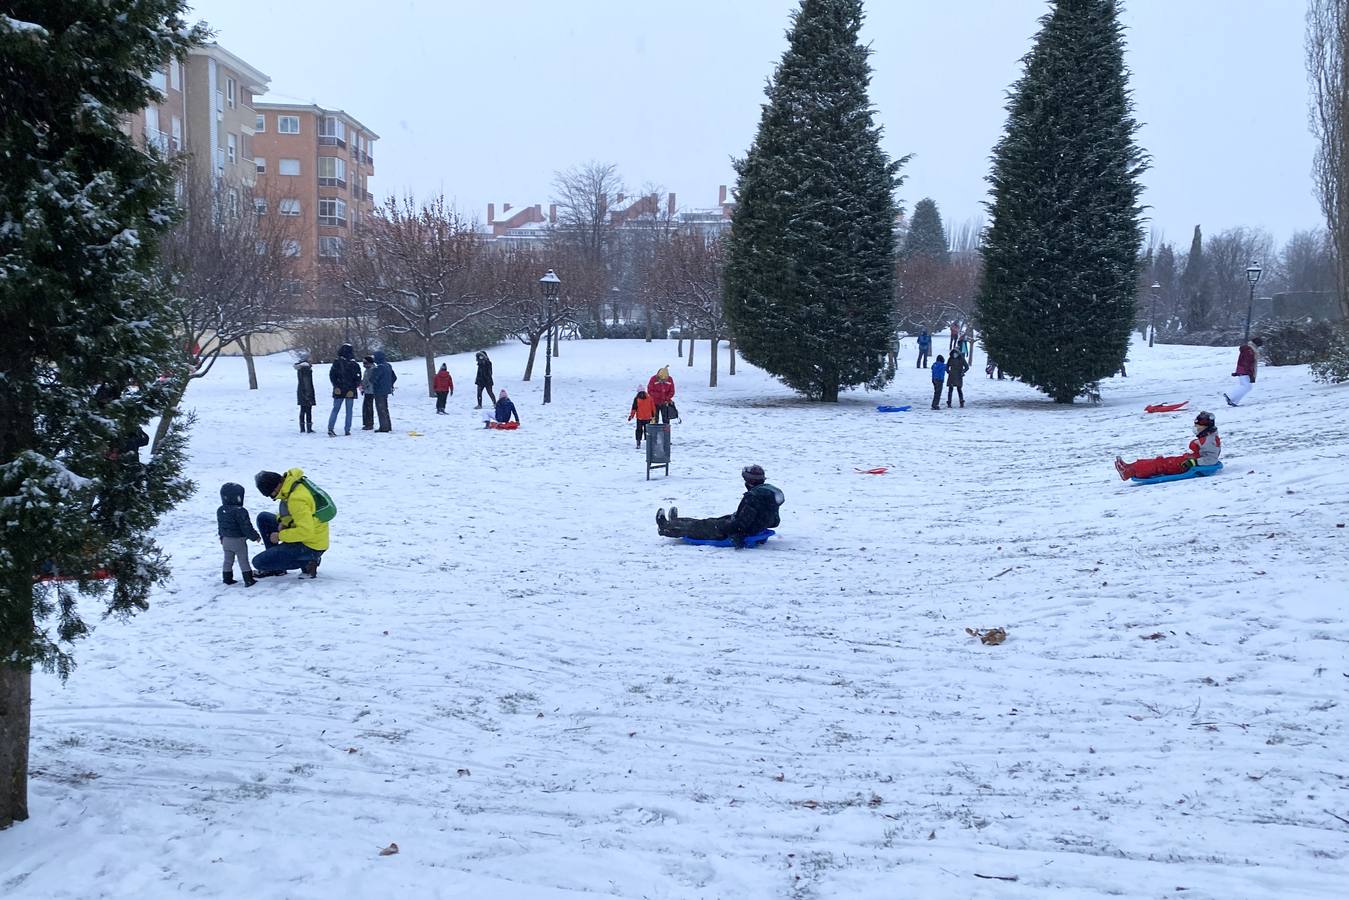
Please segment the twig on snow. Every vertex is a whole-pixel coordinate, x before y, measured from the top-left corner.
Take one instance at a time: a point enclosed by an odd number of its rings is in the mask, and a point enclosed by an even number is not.
[[[992,576],[987,580],[993,580],[1006,574],[1014,570],[1017,566],[1013,566],[1006,569],[994,576]]]
[[[988,875],[979,873],[973,873],[975,877],[983,879],[994,880],[999,880],[1011,882],[1015,882],[1019,880],[1017,876]]]

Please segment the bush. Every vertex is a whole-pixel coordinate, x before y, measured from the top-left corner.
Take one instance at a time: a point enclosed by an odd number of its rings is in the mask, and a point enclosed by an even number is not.
[[[1261,333],[1265,341],[1260,353],[1270,366],[1279,366],[1311,364],[1327,360],[1331,355],[1333,346],[1342,339],[1335,324],[1325,320],[1313,321],[1285,321],[1276,322],[1263,328]]]
[[[1315,380],[1325,383],[1343,383],[1349,380],[1349,338],[1342,329],[1336,336],[1326,357],[1311,364],[1311,371]]]

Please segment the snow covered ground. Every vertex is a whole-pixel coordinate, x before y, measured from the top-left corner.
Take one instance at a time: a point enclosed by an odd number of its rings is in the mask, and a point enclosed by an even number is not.
[[[290,359],[260,361],[261,391],[247,392],[241,360],[223,360],[188,396],[198,413],[190,471],[200,490],[161,527],[176,578],[133,623],[105,622],[78,650],[81,665],[67,684],[35,678],[31,820],[0,834],[0,897],[17,898],[169,897],[738,898],[1339,897],[1349,882],[1349,630],[1346,388],[1314,385],[1304,367],[1266,370],[1242,409],[1222,403],[1236,350],[1139,346],[1098,407],[1059,408],[1022,384],[986,380],[978,352],[964,410],[929,411],[928,375],[905,361],[892,388],[823,406],[802,401],[750,365],[706,388],[706,344],[689,371],[670,342],[566,342],[555,365],[554,404],[541,407],[542,378],[522,385],[523,347],[494,349],[495,369],[522,409],[519,432],[484,431],[472,409],[470,357],[449,358],[459,390],[443,418],[421,393],[422,362],[400,362],[394,434],[337,438],[296,434]],[[251,484],[254,471],[302,466],[340,505],[320,577],[222,586],[213,518],[222,481],[245,483],[252,514],[266,507]],[[731,512],[743,464],[758,461],[787,496],[779,538],[748,552],[688,546],[657,537],[653,512],[674,502],[686,516]],[[1217,413],[1227,470],[1213,478],[1137,488],[1117,480],[1112,456],[1181,452],[1198,408]],[[675,427],[673,472],[647,479],[624,417],[637,384],[672,362],[683,421]],[[964,630],[1005,626],[1006,643],[986,647]],[[1187,412],[1147,416],[1144,404],[1187,399]],[[876,414],[876,403],[914,403],[911,413]]]

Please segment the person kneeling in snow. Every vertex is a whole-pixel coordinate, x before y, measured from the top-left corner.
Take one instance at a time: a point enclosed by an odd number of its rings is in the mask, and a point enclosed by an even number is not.
[[[731,515],[702,519],[678,517],[677,507],[671,507],[668,513],[663,509],[657,510],[656,517],[659,534],[668,537],[687,537],[704,540],[723,540],[729,538],[738,546],[743,546],[744,538],[778,526],[780,521],[779,510],[785,499],[782,490],[766,482],[764,469],[756,464],[747,466],[742,471],[746,491],[736,512]]]
[[[264,496],[279,500],[279,515],[262,511],[257,518],[257,528],[262,536],[265,549],[253,557],[252,564],[257,577],[280,575],[291,569],[300,569],[307,575],[315,578],[319,563],[329,544],[329,525],[315,517],[316,503],[314,495],[302,481],[304,473],[300,468],[291,468],[284,475],[264,470],[255,475],[255,486]]]
[[[1189,451],[1186,455],[1138,460],[1132,463],[1125,463],[1118,455],[1115,460],[1115,466],[1122,480],[1133,478],[1147,478],[1164,475],[1180,474],[1197,465],[1208,466],[1218,463],[1221,450],[1221,441],[1216,429],[1216,420],[1212,413],[1204,411],[1197,415],[1194,424],[1196,436],[1189,446]]]

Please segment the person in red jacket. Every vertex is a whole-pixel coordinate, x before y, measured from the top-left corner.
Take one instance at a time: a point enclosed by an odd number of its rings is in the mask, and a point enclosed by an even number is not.
[[[656,374],[652,376],[647,385],[647,392],[654,403],[656,408],[656,421],[668,424],[677,414],[673,402],[675,391],[675,384],[669,373],[669,368],[666,366],[659,369]]]
[[[636,447],[641,449],[645,426],[655,418],[656,407],[654,402],[645,390],[638,390],[633,400],[627,421],[637,420],[635,433]]]
[[[1241,400],[1251,389],[1256,379],[1256,373],[1258,365],[1258,348],[1263,347],[1263,338],[1256,336],[1240,347],[1236,369],[1232,376],[1237,378],[1237,384],[1230,394],[1223,395],[1229,405],[1234,407],[1239,405]]]
[[[446,414],[446,399],[453,394],[454,388],[452,377],[448,371],[447,364],[443,363],[433,379],[433,390],[437,396],[436,407],[437,414]]]
[[[1187,455],[1138,460],[1132,463],[1126,463],[1118,455],[1115,460],[1115,466],[1122,480],[1133,478],[1147,478],[1163,475],[1180,474],[1197,465],[1213,465],[1218,462],[1221,451],[1221,439],[1217,432],[1215,416],[1204,410],[1197,415],[1194,424],[1196,438],[1190,442]]]

